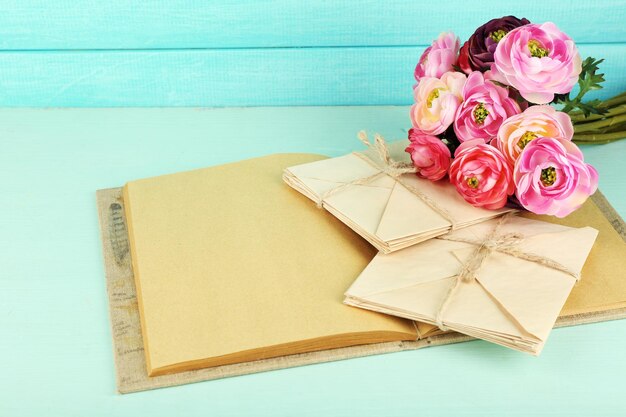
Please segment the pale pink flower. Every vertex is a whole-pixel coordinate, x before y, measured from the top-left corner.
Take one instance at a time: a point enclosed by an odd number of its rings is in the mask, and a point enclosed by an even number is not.
[[[559,30],[554,23],[548,22],[542,24],[529,24],[514,29],[505,36],[498,44],[494,54],[494,62],[491,68],[498,81],[516,88],[525,99],[532,103],[543,104],[551,102],[556,94],[564,94],[570,92],[577,81],[582,69],[581,58],[574,41],[568,36]]]
[[[467,79],[466,75],[458,72],[446,72],[441,78],[423,77],[414,92],[415,103],[411,109],[411,118],[413,127],[423,133],[433,135],[437,135],[442,133],[453,123],[457,109],[462,100],[461,92]]]
[[[464,142],[458,147],[449,170],[450,181],[465,200],[474,206],[490,209],[497,209],[503,207],[506,203],[509,195],[513,194],[515,187],[512,177],[512,172],[503,155],[494,147],[485,143],[481,138]]]
[[[558,111],[548,105],[530,106],[520,114],[512,116],[503,123],[500,127],[496,139],[491,143],[501,151],[511,166],[513,166],[524,148],[531,140],[540,137],[546,137],[561,138],[567,140],[571,140],[574,130],[570,117],[566,113]]]
[[[564,217],[580,207],[590,195],[596,191],[598,183],[598,174],[594,167],[584,162],[583,153],[574,143],[568,140],[556,138],[537,138],[528,143],[515,164],[514,173],[514,181],[517,188],[516,195],[521,205],[532,213],[553,215],[560,217]]]
[[[440,139],[435,136],[423,134],[413,129],[409,129],[409,135],[410,145],[404,150],[410,154],[414,166],[418,169],[417,174],[419,176],[434,181],[441,179],[447,174],[451,161],[451,154],[449,149]]]
[[[495,137],[501,124],[511,116],[520,113],[521,109],[515,100],[509,97],[509,92],[507,88],[495,84],[480,72],[474,71],[469,76],[462,91],[463,101],[456,112],[454,123],[454,130],[460,142],[480,138],[487,143]]]
[[[460,46],[459,38],[453,32],[445,32],[440,34],[438,38],[424,51],[415,69],[414,73],[415,79],[419,82],[424,77],[433,77],[438,78],[448,71],[454,71],[453,66],[456,62]]]

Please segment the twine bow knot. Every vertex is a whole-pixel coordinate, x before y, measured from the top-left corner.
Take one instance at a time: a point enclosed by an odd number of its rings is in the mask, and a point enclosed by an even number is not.
[[[443,330],[447,330],[447,328],[443,323],[443,315],[457,290],[462,283],[470,283],[474,281],[479,271],[490,254],[497,252],[505,254],[521,259],[536,263],[565,273],[571,276],[577,281],[580,279],[579,273],[571,270],[569,268],[550,258],[524,251],[519,246],[524,240],[524,235],[518,232],[501,234],[499,230],[503,224],[516,213],[508,213],[500,218],[493,229],[483,241],[479,240],[445,235],[438,237],[439,239],[473,244],[477,248],[463,265],[459,273],[443,299],[436,315],[435,321],[438,327]]]
[[[374,143],[369,142],[367,135],[364,131],[360,131],[357,136],[360,141],[369,149],[373,150],[377,155],[382,163],[382,166],[375,166],[383,173],[390,176],[395,179],[404,174],[411,173],[416,173],[417,169],[411,163],[394,160],[389,153],[389,149],[385,140],[380,134],[375,134]],[[372,162],[370,158],[361,153],[356,153],[356,155],[366,159],[367,162],[371,164]]]
[[[497,236],[489,240],[485,241],[484,246],[491,250],[506,249],[512,248],[522,242],[524,237],[521,233],[508,233],[501,235]]]
[[[516,248],[523,240],[523,235],[519,233],[496,234],[493,231],[485,240],[479,243],[478,247],[471,258],[464,264],[459,274],[459,279],[464,282],[472,282],[482,265],[489,255],[495,251],[506,253],[517,253]],[[468,240],[467,243],[472,243],[476,244],[477,242]]]
[[[347,182],[324,193],[318,198],[317,207],[322,208],[326,199],[350,186],[357,185],[364,185],[368,184],[382,176],[389,176],[404,187],[450,223],[452,230],[456,229],[457,223],[453,216],[444,208],[440,206],[432,199],[406,180],[401,177],[405,174],[414,174],[419,171],[412,163],[395,160],[390,154],[388,146],[384,138],[380,135],[376,133],[373,144],[370,142],[365,131],[360,131],[357,135],[358,139],[369,149],[375,153],[380,161],[375,161],[365,153],[359,152],[353,153],[378,171],[374,174]]]

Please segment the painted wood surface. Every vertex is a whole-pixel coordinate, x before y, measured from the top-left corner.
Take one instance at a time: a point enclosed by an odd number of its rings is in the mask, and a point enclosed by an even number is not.
[[[533,0],[509,2],[486,0],[477,3],[455,0],[434,4],[429,1],[329,0],[317,1],[269,0],[264,1],[242,0],[205,1],[195,0],[159,0],[142,2],[129,0],[0,0],[0,106],[98,106],[211,106],[408,104],[411,100],[412,71],[422,51],[441,31],[454,29],[464,40],[479,25],[494,17],[510,14],[527,17],[536,22],[554,21],[579,44],[582,54],[608,58],[602,68],[608,80],[605,96],[626,90],[626,74],[623,70],[626,53],[626,0],[558,1]]]
[[[622,0],[553,1],[539,0],[516,1],[486,0],[477,1],[455,0],[435,2],[422,0],[306,0],[226,0],[220,1],[172,0],[135,1],[129,0],[0,0],[0,50],[81,49],[150,49],[349,46],[403,46],[426,45],[442,31],[451,30],[466,39],[478,26],[495,17],[511,14],[538,22],[553,21],[579,43],[603,43],[626,42],[624,23],[626,16],[626,2]]]
[[[423,47],[380,47],[352,48],[274,48],[214,50],[124,51],[92,51],[24,52],[0,53],[0,106],[54,107],[123,106],[256,106],[408,104],[412,102],[413,69]],[[581,55],[605,56],[606,60],[602,67],[607,79],[606,88],[598,93],[604,97],[626,90],[626,44],[593,45],[580,45]]]
[[[0,417],[28,417],[295,416],[302,417],[337,416],[442,416],[518,417],[541,416],[584,417],[625,416],[624,381],[626,370],[626,320],[558,329],[553,332],[539,358],[480,341],[295,368],[121,396],[115,393],[114,366],[94,190],[122,185],[128,180],[214,165],[279,152],[307,152],[337,156],[362,148],[354,134],[360,129],[380,132],[390,139],[405,137],[408,107],[303,107],[295,108],[164,109],[0,109],[0,387]],[[586,160],[598,168],[601,189],[620,214],[626,216],[624,161],[626,140],[584,149]]]

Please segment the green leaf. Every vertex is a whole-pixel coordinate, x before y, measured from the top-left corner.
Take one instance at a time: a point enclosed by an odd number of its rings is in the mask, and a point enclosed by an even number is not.
[[[582,63],[582,70],[579,76],[578,84],[581,89],[575,98],[571,99],[569,94],[555,95],[553,103],[565,105],[561,111],[570,112],[579,109],[586,118],[591,114],[605,114],[608,110],[599,106],[602,102],[596,99],[585,103],[582,102],[584,95],[590,91],[603,88],[602,84],[605,80],[603,73],[597,73],[599,66],[605,59],[596,60],[594,57],[588,57]]]

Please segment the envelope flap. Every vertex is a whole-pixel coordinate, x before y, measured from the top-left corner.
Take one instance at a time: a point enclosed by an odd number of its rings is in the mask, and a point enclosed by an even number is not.
[[[528,332],[545,341],[575,283],[575,279],[564,273],[538,264],[499,253],[492,253],[485,261],[480,271],[477,279],[489,294]]]
[[[307,187],[313,192],[319,196],[341,185],[361,178],[365,178],[379,172],[376,168],[369,164],[359,157],[352,154],[348,154],[340,157],[325,159],[305,164],[290,167],[286,169],[290,174],[296,177]]]
[[[589,227],[575,228],[514,216],[506,220],[500,227],[498,233],[502,235],[507,234],[521,234],[522,240],[517,248],[527,253],[542,256],[559,263],[574,272],[580,272],[592,247],[598,232],[594,229]],[[446,235],[447,240],[457,238],[474,240],[479,242],[485,239],[493,230],[499,220],[494,219],[466,228],[453,231]],[[462,252],[456,255],[462,258]]]
[[[576,228],[570,227],[548,222],[535,220],[519,216],[512,216],[507,219],[504,224],[501,225],[500,230],[501,233],[521,232],[527,238],[548,233],[556,233],[571,230]],[[493,224],[498,220],[493,220]]]
[[[450,249],[458,249],[469,246],[468,244],[456,242],[449,242],[434,239],[390,254],[378,254],[363,271],[345,294],[357,297],[368,297],[373,294],[381,292],[402,289],[410,286],[448,278],[454,276],[458,273],[460,266],[459,262]]]
[[[440,229],[444,229],[452,225],[449,222],[425,203],[416,195],[398,182],[395,182],[388,201],[380,220],[376,233],[379,238],[388,241],[414,235],[418,235],[433,230]]]
[[[453,284],[454,276],[442,279],[418,284],[403,288],[395,289],[376,293],[367,296],[367,303],[381,306],[392,309],[401,316],[414,318],[416,316],[425,318],[434,317],[441,305],[443,299]]]
[[[414,175],[403,175],[402,179],[412,186],[416,187],[423,193],[436,202],[438,206],[447,211],[458,224],[464,224],[476,222],[482,219],[495,217],[505,212],[512,211],[508,208],[504,208],[495,210],[489,210],[473,206],[464,200],[462,196],[457,192],[455,187],[446,180],[436,181],[431,181],[420,178]]]
[[[502,310],[508,314],[529,333],[545,341],[575,282],[575,278],[564,272],[534,262],[497,252],[492,252],[484,261],[476,277],[478,281],[500,306]],[[596,229],[588,228],[575,229],[559,226],[557,232],[539,233],[537,231],[554,230],[535,221],[530,221],[528,233],[537,233],[525,238],[520,247],[523,251],[544,256],[561,264],[576,274],[580,272],[597,234]],[[453,252],[464,263],[475,251],[470,249],[461,249]],[[501,232],[507,232],[507,228],[503,227]]]
[[[597,237],[598,231],[590,227],[576,228],[568,228],[560,225],[562,229],[558,231],[542,233],[538,233],[531,236],[527,236],[528,231],[524,231],[525,238],[520,245],[521,249],[526,252],[543,256],[559,263],[575,273],[580,273]]]
[[[501,306],[499,302],[492,297],[478,281],[467,283],[462,283],[453,297],[444,313],[444,323],[451,325],[461,325],[467,327],[471,327],[485,330],[491,333],[498,333],[514,336],[531,336],[517,321],[512,319],[511,315]]]
[[[375,234],[388,202],[391,191],[394,183],[393,179],[387,176],[380,176],[373,181],[365,185],[354,185],[343,189],[325,198],[326,205],[332,207],[332,210],[340,213],[359,229],[363,230],[370,234]]]
[[[496,227],[498,219],[491,219],[471,226],[469,227],[452,230],[439,239],[453,241],[456,239],[466,239],[478,242],[483,240],[493,231],[494,227]]]

